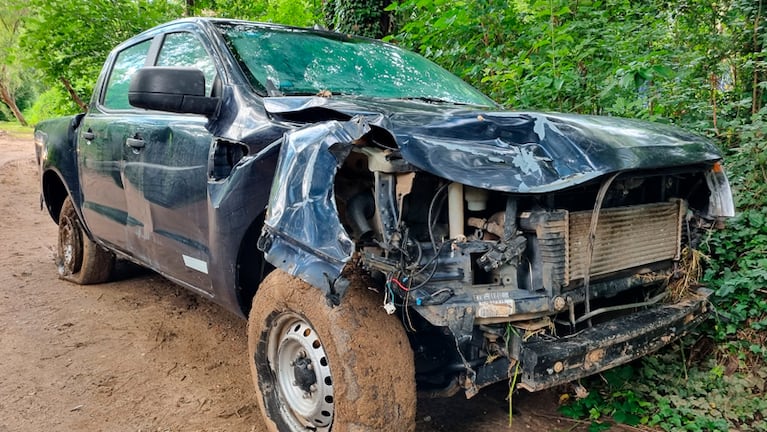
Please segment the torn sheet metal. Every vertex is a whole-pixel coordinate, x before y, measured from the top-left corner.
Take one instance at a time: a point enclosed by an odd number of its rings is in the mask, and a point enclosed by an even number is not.
[[[321,123],[290,132],[285,135],[271,191],[267,215],[262,235],[259,241],[259,248],[264,251],[266,260],[275,266],[323,290],[331,301],[337,304],[349,283],[340,278],[341,271],[354,252],[354,243],[340,222],[333,191],[335,174],[351,150],[352,143],[370,131],[370,126],[359,116],[347,122],[332,121]]]
[[[718,161],[721,156],[713,143],[705,138],[668,125],[618,118],[549,113],[519,112],[491,112],[485,108],[398,100],[375,100],[348,97],[320,98],[287,97],[265,99],[265,109],[273,114],[283,115],[318,108],[335,111],[348,116],[364,115],[370,123],[388,130],[395,138],[404,159],[411,164],[434,175],[477,188],[516,193],[542,193],[565,189],[612,172],[673,167]]]

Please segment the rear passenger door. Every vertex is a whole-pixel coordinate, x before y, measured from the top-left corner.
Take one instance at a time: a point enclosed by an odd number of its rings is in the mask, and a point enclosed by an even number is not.
[[[134,249],[131,240],[138,228],[136,220],[131,218],[128,212],[127,200],[122,167],[123,157],[127,138],[136,133],[137,124],[136,115],[139,110],[131,107],[128,102],[128,88],[131,77],[136,70],[145,66],[153,39],[149,38],[124,48],[115,55],[108,74],[104,77],[105,83],[97,101],[91,105],[78,130],[78,160],[81,189],[83,196],[82,208],[84,220],[93,234],[118,249],[140,259],[144,256],[142,251]]]

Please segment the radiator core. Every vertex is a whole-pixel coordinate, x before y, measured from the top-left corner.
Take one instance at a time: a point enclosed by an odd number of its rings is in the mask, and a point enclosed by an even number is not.
[[[592,278],[630,268],[661,261],[679,259],[682,221],[687,207],[681,199],[670,202],[604,209],[599,214],[590,273]],[[588,242],[592,211],[569,212],[567,240],[567,265],[566,284],[584,277],[587,258]]]

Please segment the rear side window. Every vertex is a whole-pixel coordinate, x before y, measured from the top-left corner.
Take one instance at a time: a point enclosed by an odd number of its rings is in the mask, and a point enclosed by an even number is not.
[[[216,69],[212,59],[200,42],[192,33],[171,33],[166,35],[157,62],[157,66],[193,67],[202,71],[205,77],[206,96],[210,96],[214,80],[216,76]]]
[[[124,49],[118,54],[110,74],[102,105],[110,109],[130,109],[132,108],[128,101],[128,92],[131,78],[136,71],[144,66],[149,48],[151,44],[151,39]]]

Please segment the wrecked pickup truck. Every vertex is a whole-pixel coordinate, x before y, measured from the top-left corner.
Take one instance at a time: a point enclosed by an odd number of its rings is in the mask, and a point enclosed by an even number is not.
[[[705,288],[674,294],[668,286],[706,230],[715,228],[734,212],[729,185],[716,147],[705,139],[668,126],[613,118],[527,112],[506,112],[472,87],[420,56],[386,43],[323,31],[218,19],[183,19],[151,29],[118,46],[107,59],[86,114],[43,122],[34,131],[44,205],[59,228],[57,263],[62,277],[83,284],[107,281],[116,257],[143,265],[249,319],[247,352],[260,407],[272,431],[413,430],[417,392],[442,397],[462,391],[469,397],[488,384],[514,379],[519,388],[535,391],[593,374],[652,352],[685,333],[707,316]]]

